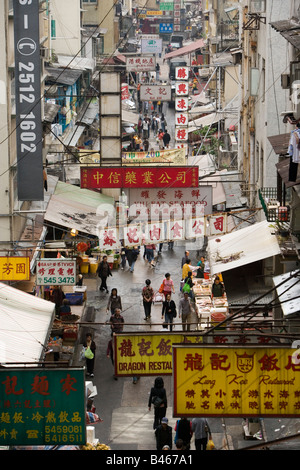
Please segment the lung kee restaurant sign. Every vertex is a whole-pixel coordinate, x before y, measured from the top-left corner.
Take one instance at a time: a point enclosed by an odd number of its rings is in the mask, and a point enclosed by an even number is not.
[[[125,167],[81,168],[81,188],[93,189],[106,188],[191,188],[195,188],[199,186],[198,167],[176,167]]]
[[[210,347],[173,345],[173,364],[174,416],[205,416],[232,417],[250,416],[263,417],[294,417],[300,415],[300,365],[298,360],[293,360],[294,349],[279,347]]]

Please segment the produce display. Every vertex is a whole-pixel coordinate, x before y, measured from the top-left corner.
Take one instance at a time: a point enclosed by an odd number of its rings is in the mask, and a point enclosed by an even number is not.
[[[99,443],[95,445],[91,444],[87,443],[89,444],[84,445],[79,448],[82,450],[93,450],[91,451],[100,450],[111,450],[110,447],[105,444],[103,444]]]

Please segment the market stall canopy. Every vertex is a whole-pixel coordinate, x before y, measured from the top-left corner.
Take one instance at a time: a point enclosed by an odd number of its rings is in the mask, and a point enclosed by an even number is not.
[[[207,249],[210,265],[211,275],[222,272],[232,269],[274,256],[280,253],[280,248],[276,236],[271,234],[271,229],[268,221],[264,221],[222,236],[209,240]]]
[[[122,122],[131,123],[135,125],[137,125],[138,124],[139,116],[138,114],[128,111],[124,109],[122,109],[122,115],[121,113],[122,121]]]
[[[111,215],[108,218],[110,223],[113,219],[114,205],[114,198],[105,195],[97,192],[86,189],[82,189],[74,185],[58,181],[54,194],[51,197],[47,208],[44,221],[62,227],[66,227],[68,230],[73,228],[79,231],[77,232],[98,236],[97,226],[103,221],[107,219],[107,213]]]
[[[286,316],[300,312],[300,304],[299,300],[300,294],[300,270],[296,271],[290,272],[284,274],[273,277],[274,286],[278,286],[276,289],[284,316]]]
[[[205,47],[205,43],[203,39],[202,38],[200,39],[182,47],[182,48],[176,50],[166,54],[164,58],[165,60],[170,59],[195,52],[198,49]]]
[[[55,304],[19,290],[0,282],[0,321],[1,325],[0,334],[0,364],[16,362],[20,363],[37,362],[43,359],[43,354],[45,350],[44,345],[47,345],[50,332],[55,314]]]

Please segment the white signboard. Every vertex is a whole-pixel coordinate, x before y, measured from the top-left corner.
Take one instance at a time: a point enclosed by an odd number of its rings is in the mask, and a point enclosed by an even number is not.
[[[99,246],[101,250],[110,250],[119,249],[120,247],[120,243],[118,231],[116,227],[109,227],[111,228],[104,229],[100,229],[99,232]]]
[[[189,67],[183,66],[178,66],[176,67],[175,68],[175,80],[188,80],[189,76]]]
[[[171,85],[152,85],[149,84],[145,85],[141,85],[140,92],[141,100],[144,101],[171,101]]]
[[[54,259],[50,258],[40,259],[37,263],[36,276],[36,281],[37,285],[76,285],[76,260],[68,259],[56,258]]]
[[[175,115],[175,126],[182,126],[180,127],[188,126],[188,113],[186,112],[181,112],[183,113],[177,112]]]
[[[162,39],[160,38],[158,39],[142,39],[141,42],[141,52],[142,54],[146,53],[157,54],[161,54],[162,52]]]
[[[134,218],[133,224],[139,221],[147,221],[169,220],[173,218],[177,220],[186,219],[190,217],[201,217],[212,213],[212,186],[204,186],[197,188],[186,188],[178,189],[174,188],[132,189],[129,190],[129,216]]]
[[[175,100],[175,110],[178,111],[183,112],[187,112],[188,110],[189,103],[188,102],[188,97],[176,97]]]
[[[133,71],[136,72],[140,72],[155,71],[156,65],[156,61],[155,57],[141,57],[139,56],[135,57],[131,57],[127,56],[126,59],[126,70],[129,72]]]
[[[189,93],[189,87],[188,82],[186,82],[176,81],[175,86],[175,92],[176,96],[187,96]]]

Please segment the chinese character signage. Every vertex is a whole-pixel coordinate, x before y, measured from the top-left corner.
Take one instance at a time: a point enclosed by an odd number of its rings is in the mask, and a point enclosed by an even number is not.
[[[159,32],[162,33],[172,33],[173,31],[173,23],[160,23],[159,28]]]
[[[37,262],[36,279],[37,285],[75,285],[76,281],[76,260],[68,259],[57,258],[53,259],[44,258]]]
[[[175,80],[188,80],[189,76],[189,67],[183,66],[177,66],[179,67],[175,67]]]
[[[121,246],[120,242],[117,228],[113,227],[112,228],[102,229],[99,230],[99,245],[101,250],[108,250],[106,249],[112,250],[117,249]]]
[[[163,333],[158,332],[154,333],[122,333],[114,336],[114,363],[116,376],[128,376],[172,375],[172,345],[176,343],[184,343],[188,342],[195,343],[202,343],[202,336],[190,334],[176,333]]]
[[[186,96],[190,93],[189,92],[188,82],[184,82],[176,81],[175,84],[175,92],[177,96]]]
[[[127,56],[126,59],[126,69],[128,72],[132,71],[136,72],[143,71],[141,72],[148,71],[154,71],[156,66],[156,62],[155,57],[131,57]]]
[[[85,394],[84,369],[59,369],[35,368],[33,369],[6,369],[0,371],[0,411],[1,421],[0,446],[52,445],[82,445],[86,443]]]
[[[30,261],[29,257],[13,257],[7,256],[9,257],[0,257],[0,281],[11,281],[30,280]]]
[[[91,167],[87,168],[81,168],[81,187],[90,189],[107,188],[160,188],[170,187],[175,188],[198,187],[199,183],[198,172],[198,167],[124,167],[100,168]]]
[[[293,349],[264,347],[259,348],[245,347],[225,347],[178,346],[173,345],[173,362],[174,416],[201,416],[236,417],[248,416],[267,417],[295,417],[300,415],[300,364],[295,364],[292,359]]]
[[[175,130],[175,140],[178,141],[187,141],[188,139],[188,129],[186,128],[182,128],[176,127]]]
[[[169,164],[172,165],[185,165],[186,161],[185,152],[183,149],[172,149],[168,150],[158,150],[146,152],[122,152],[122,165],[130,165],[133,163],[145,163],[163,165]]]
[[[209,219],[209,234],[212,235],[220,235],[226,233],[227,233],[227,214],[218,214],[220,215],[211,216]]]
[[[176,97],[175,100],[175,110],[178,111],[183,112],[187,112],[189,107],[188,98],[189,97]]]
[[[171,101],[171,85],[153,85],[148,84],[144,85],[141,85],[140,92],[141,100],[144,101]]]
[[[175,126],[179,126],[183,127],[188,126],[188,113],[186,112],[179,112],[175,114]]]
[[[122,83],[121,86],[121,100],[128,100],[130,97],[129,89],[129,85],[126,83]]]
[[[174,3],[172,2],[160,2],[159,7],[161,11],[173,11],[174,9]],[[167,32],[165,31],[161,31],[160,29],[160,32]],[[169,32],[173,32],[171,31],[166,31]]]
[[[166,189],[162,188],[152,189],[130,189],[129,196],[129,216],[134,217],[139,217],[139,220],[159,220],[160,216],[164,220],[170,220],[170,213],[176,219],[186,219],[194,217],[201,217],[212,213],[212,186],[202,186],[194,189],[192,188],[177,189],[172,187]]]

